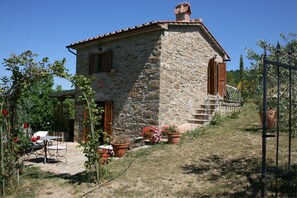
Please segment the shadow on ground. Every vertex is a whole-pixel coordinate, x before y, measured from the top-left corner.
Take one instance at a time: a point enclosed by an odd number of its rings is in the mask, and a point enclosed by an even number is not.
[[[34,163],[44,163],[44,158],[30,158],[32,159],[27,159],[26,161]],[[57,161],[56,159],[48,158],[46,162],[48,164],[55,164],[62,163],[62,161]]]
[[[296,197],[296,178],[296,168],[293,174],[288,174],[288,172],[283,169],[279,169],[279,172],[284,172],[278,178],[278,190],[276,191],[275,174],[272,173],[273,168],[268,166],[269,173],[269,177],[267,176],[265,180],[266,186],[265,191],[262,187],[261,174],[261,159],[257,158],[241,158],[226,160],[218,155],[213,155],[200,160],[199,164],[186,165],[182,167],[186,175],[187,174],[196,174],[201,179],[206,180],[212,184],[216,190],[212,190],[203,192],[195,192],[191,195],[194,197],[208,197],[212,196],[219,197],[259,197],[263,193],[267,196],[274,196],[277,191],[279,196],[292,197]]]

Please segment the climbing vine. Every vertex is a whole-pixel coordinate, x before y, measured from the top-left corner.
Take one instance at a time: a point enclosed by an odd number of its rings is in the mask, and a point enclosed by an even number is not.
[[[12,54],[10,58],[4,60],[4,65],[8,71],[12,73],[11,77],[2,76],[0,79],[0,140],[1,150],[0,154],[1,166],[0,176],[1,182],[1,194],[5,196],[6,187],[13,184],[16,175],[22,163],[20,162],[21,152],[24,149],[29,145],[30,141],[24,137],[24,129],[28,126],[19,122],[18,115],[20,99],[22,93],[38,80],[52,76],[60,77],[68,80],[76,86],[77,91],[81,93],[80,99],[85,102],[86,105],[89,110],[89,114],[87,123],[90,127],[90,132],[88,136],[88,142],[82,144],[83,151],[87,158],[85,165],[87,172],[91,175],[96,171],[96,181],[99,182],[100,176],[100,166],[97,160],[99,156],[97,152],[99,145],[99,136],[103,131],[95,131],[95,127],[99,122],[101,110],[97,108],[94,98],[94,92],[91,86],[91,80],[84,76],[74,75],[70,75],[64,65],[65,65],[66,60],[54,61],[54,63],[49,63],[49,58],[44,58],[38,62],[34,59],[38,56],[30,51],[27,51],[19,55]]]

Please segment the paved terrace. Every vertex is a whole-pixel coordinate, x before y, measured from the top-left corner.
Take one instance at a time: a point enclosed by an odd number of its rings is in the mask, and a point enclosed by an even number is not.
[[[78,147],[80,143],[72,142],[67,142],[67,152],[65,156],[67,160],[67,163],[64,158],[61,158],[59,162],[57,162],[55,158],[50,159],[49,158],[48,163],[44,164],[43,161],[44,160],[43,156],[39,156],[38,158],[33,154],[32,153],[26,161],[25,159],[25,165],[28,166],[40,167],[42,169],[40,170],[51,172],[55,174],[68,175],[74,175],[85,170],[84,163],[87,159],[84,155],[82,151],[83,149],[82,147]],[[150,146],[146,145],[144,146],[136,147],[131,150],[130,151],[130,152],[149,147]],[[167,138],[166,140],[162,139],[160,140],[163,141],[167,141]]]
[[[49,159],[48,163],[44,164],[43,162],[43,158],[42,157],[36,158],[36,156],[32,154],[29,156],[28,160],[25,161],[25,165],[37,167],[41,167],[41,170],[51,172],[57,174],[73,175],[77,173],[81,172],[85,170],[84,165],[85,160],[86,162],[86,158],[84,155],[82,151],[83,147],[76,147],[80,145],[79,144],[74,142],[68,142],[67,145],[67,152],[65,156],[67,158],[67,162],[65,164],[65,159],[61,158],[61,161],[57,163],[54,159]]]

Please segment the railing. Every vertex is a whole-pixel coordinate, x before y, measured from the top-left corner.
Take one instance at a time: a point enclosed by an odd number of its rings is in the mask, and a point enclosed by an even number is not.
[[[212,108],[211,110],[210,104],[217,104],[217,106],[213,111],[214,112],[219,111],[220,107],[220,96],[218,95],[212,97],[212,101],[214,101],[215,98],[215,103],[211,102],[210,101],[210,95],[207,95],[205,99],[206,110],[206,114],[210,114],[212,113]]]
[[[241,103],[242,100],[241,93],[237,88],[230,85],[226,84],[226,96],[224,97],[224,101],[229,102],[237,103]]]

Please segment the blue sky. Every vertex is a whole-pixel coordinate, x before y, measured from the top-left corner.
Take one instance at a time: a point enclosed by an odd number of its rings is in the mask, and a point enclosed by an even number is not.
[[[175,20],[174,7],[184,0],[83,0],[0,0],[0,58],[1,62],[0,71],[0,76],[6,75],[10,75],[3,67],[3,59],[9,57],[11,53],[19,54],[27,50],[30,50],[39,55],[40,59],[44,57],[49,57],[50,61],[59,60],[65,57],[67,61],[66,66],[70,73],[75,74],[75,56],[64,47],[74,42],[106,33],[156,20]],[[297,33],[297,0],[198,0],[189,0],[192,12],[191,19],[203,18],[203,22],[217,40],[229,55],[231,57],[231,61],[227,63],[227,70],[234,70],[239,68],[239,58],[241,53],[244,57],[244,66],[249,67],[249,61],[245,58],[246,54],[246,47],[258,50],[256,43],[260,38],[269,41],[267,42],[275,43],[280,40],[279,34]],[[65,89],[70,89],[70,83],[59,79],[55,79],[55,85],[60,84]]]

